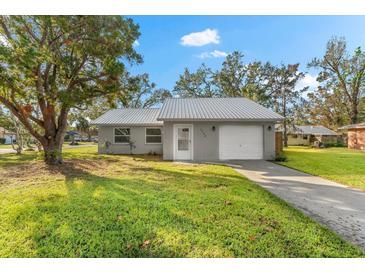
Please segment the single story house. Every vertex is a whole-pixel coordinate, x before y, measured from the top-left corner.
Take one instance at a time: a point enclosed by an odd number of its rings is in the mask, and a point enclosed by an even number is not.
[[[11,144],[11,143],[16,141],[16,135],[12,132],[8,130],[3,127],[0,127],[0,139],[2,139],[1,142],[3,142],[5,144]]]
[[[317,141],[322,143],[327,144],[337,143],[337,138],[338,134],[336,132],[329,129],[321,125],[317,126],[309,125],[303,126],[295,125],[290,127],[287,134],[288,138],[288,145],[303,145],[307,146],[312,144]]]
[[[339,128],[339,130],[347,130],[347,140],[348,148],[354,149],[365,150],[365,123],[360,123],[358,124],[353,124],[349,125]]]
[[[181,160],[208,161],[238,159],[275,159],[275,123],[282,121],[284,117],[246,98],[170,98],[165,100],[160,109],[155,108],[147,109],[115,109],[107,112],[90,123],[99,127],[99,140],[98,149],[99,153],[124,154],[146,154],[151,153],[162,154],[164,160]]]

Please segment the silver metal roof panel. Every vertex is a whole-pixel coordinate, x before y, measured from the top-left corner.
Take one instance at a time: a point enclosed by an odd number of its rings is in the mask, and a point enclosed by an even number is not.
[[[114,109],[110,110],[91,122],[92,125],[117,125],[140,126],[162,126],[164,122],[157,121],[157,117],[159,113],[160,109],[153,108],[139,109],[130,109]]]
[[[164,103],[156,120],[164,121],[165,120],[195,120],[226,121],[279,121],[284,120],[282,116],[265,107],[246,98],[167,98]]]

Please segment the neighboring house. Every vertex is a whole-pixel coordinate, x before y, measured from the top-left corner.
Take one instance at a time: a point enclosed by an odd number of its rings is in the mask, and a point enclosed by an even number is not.
[[[11,132],[8,130],[2,127],[0,127],[0,138],[6,139],[5,140],[4,144],[11,144],[11,143],[16,141],[16,135],[12,132]]]
[[[349,125],[339,128],[339,130],[347,130],[347,140],[348,148],[354,149],[365,150],[365,123],[360,123],[358,124],[353,124]]]
[[[90,123],[99,127],[99,153],[124,154],[143,154],[152,153],[163,154],[163,160],[183,160],[206,161],[237,159],[275,159],[275,124],[283,119],[280,115],[248,99],[242,98],[212,98],[180,99],[169,98],[165,100],[161,109],[117,109],[111,110]]]
[[[300,126],[296,125],[289,128],[288,133],[288,145],[311,145],[316,141],[320,142],[324,144],[332,144],[337,143],[337,138],[338,134],[335,132],[323,126],[314,126],[310,125],[306,126]]]

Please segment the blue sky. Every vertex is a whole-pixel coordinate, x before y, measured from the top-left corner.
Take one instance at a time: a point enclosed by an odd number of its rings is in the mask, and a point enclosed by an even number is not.
[[[347,40],[349,49],[352,50],[359,46],[365,49],[365,16],[130,16],[140,27],[141,35],[135,48],[144,57],[144,64],[132,67],[132,73],[140,73],[147,72],[158,87],[172,89],[178,77],[186,67],[194,71],[202,62],[215,69],[219,68],[224,59],[224,54],[237,50],[244,52],[246,62],[254,60],[269,61],[275,64],[300,62],[301,70],[310,74],[304,82],[308,85],[314,85],[316,71],[308,71],[306,65],[312,58],[323,56],[325,50],[326,42],[333,36],[344,36]],[[181,40],[185,35],[185,46]]]

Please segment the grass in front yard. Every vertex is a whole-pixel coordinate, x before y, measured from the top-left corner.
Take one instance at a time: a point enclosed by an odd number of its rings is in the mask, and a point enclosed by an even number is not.
[[[346,149],[348,148],[329,148],[321,149],[305,147],[290,147],[284,150],[287,157],[287,161],[280,164],[311,174],[319,176],[347,185],[365,190],[365,153],[361,151]]]
[[[0,149],[12,149],[12,145],[10,144],[0,144]]]
[[[321,226],[228,167],[216,165],[179,164],[171,162],[163,162],[152,156],[143,157],[98,155],[93,147],[65,149],[65,164],[60,167],[46,168],[34,152],[23,156],[9,155],[0,155],[0,257],[361,257],[365,256],[359,249],[340,239],[337,235]]]

